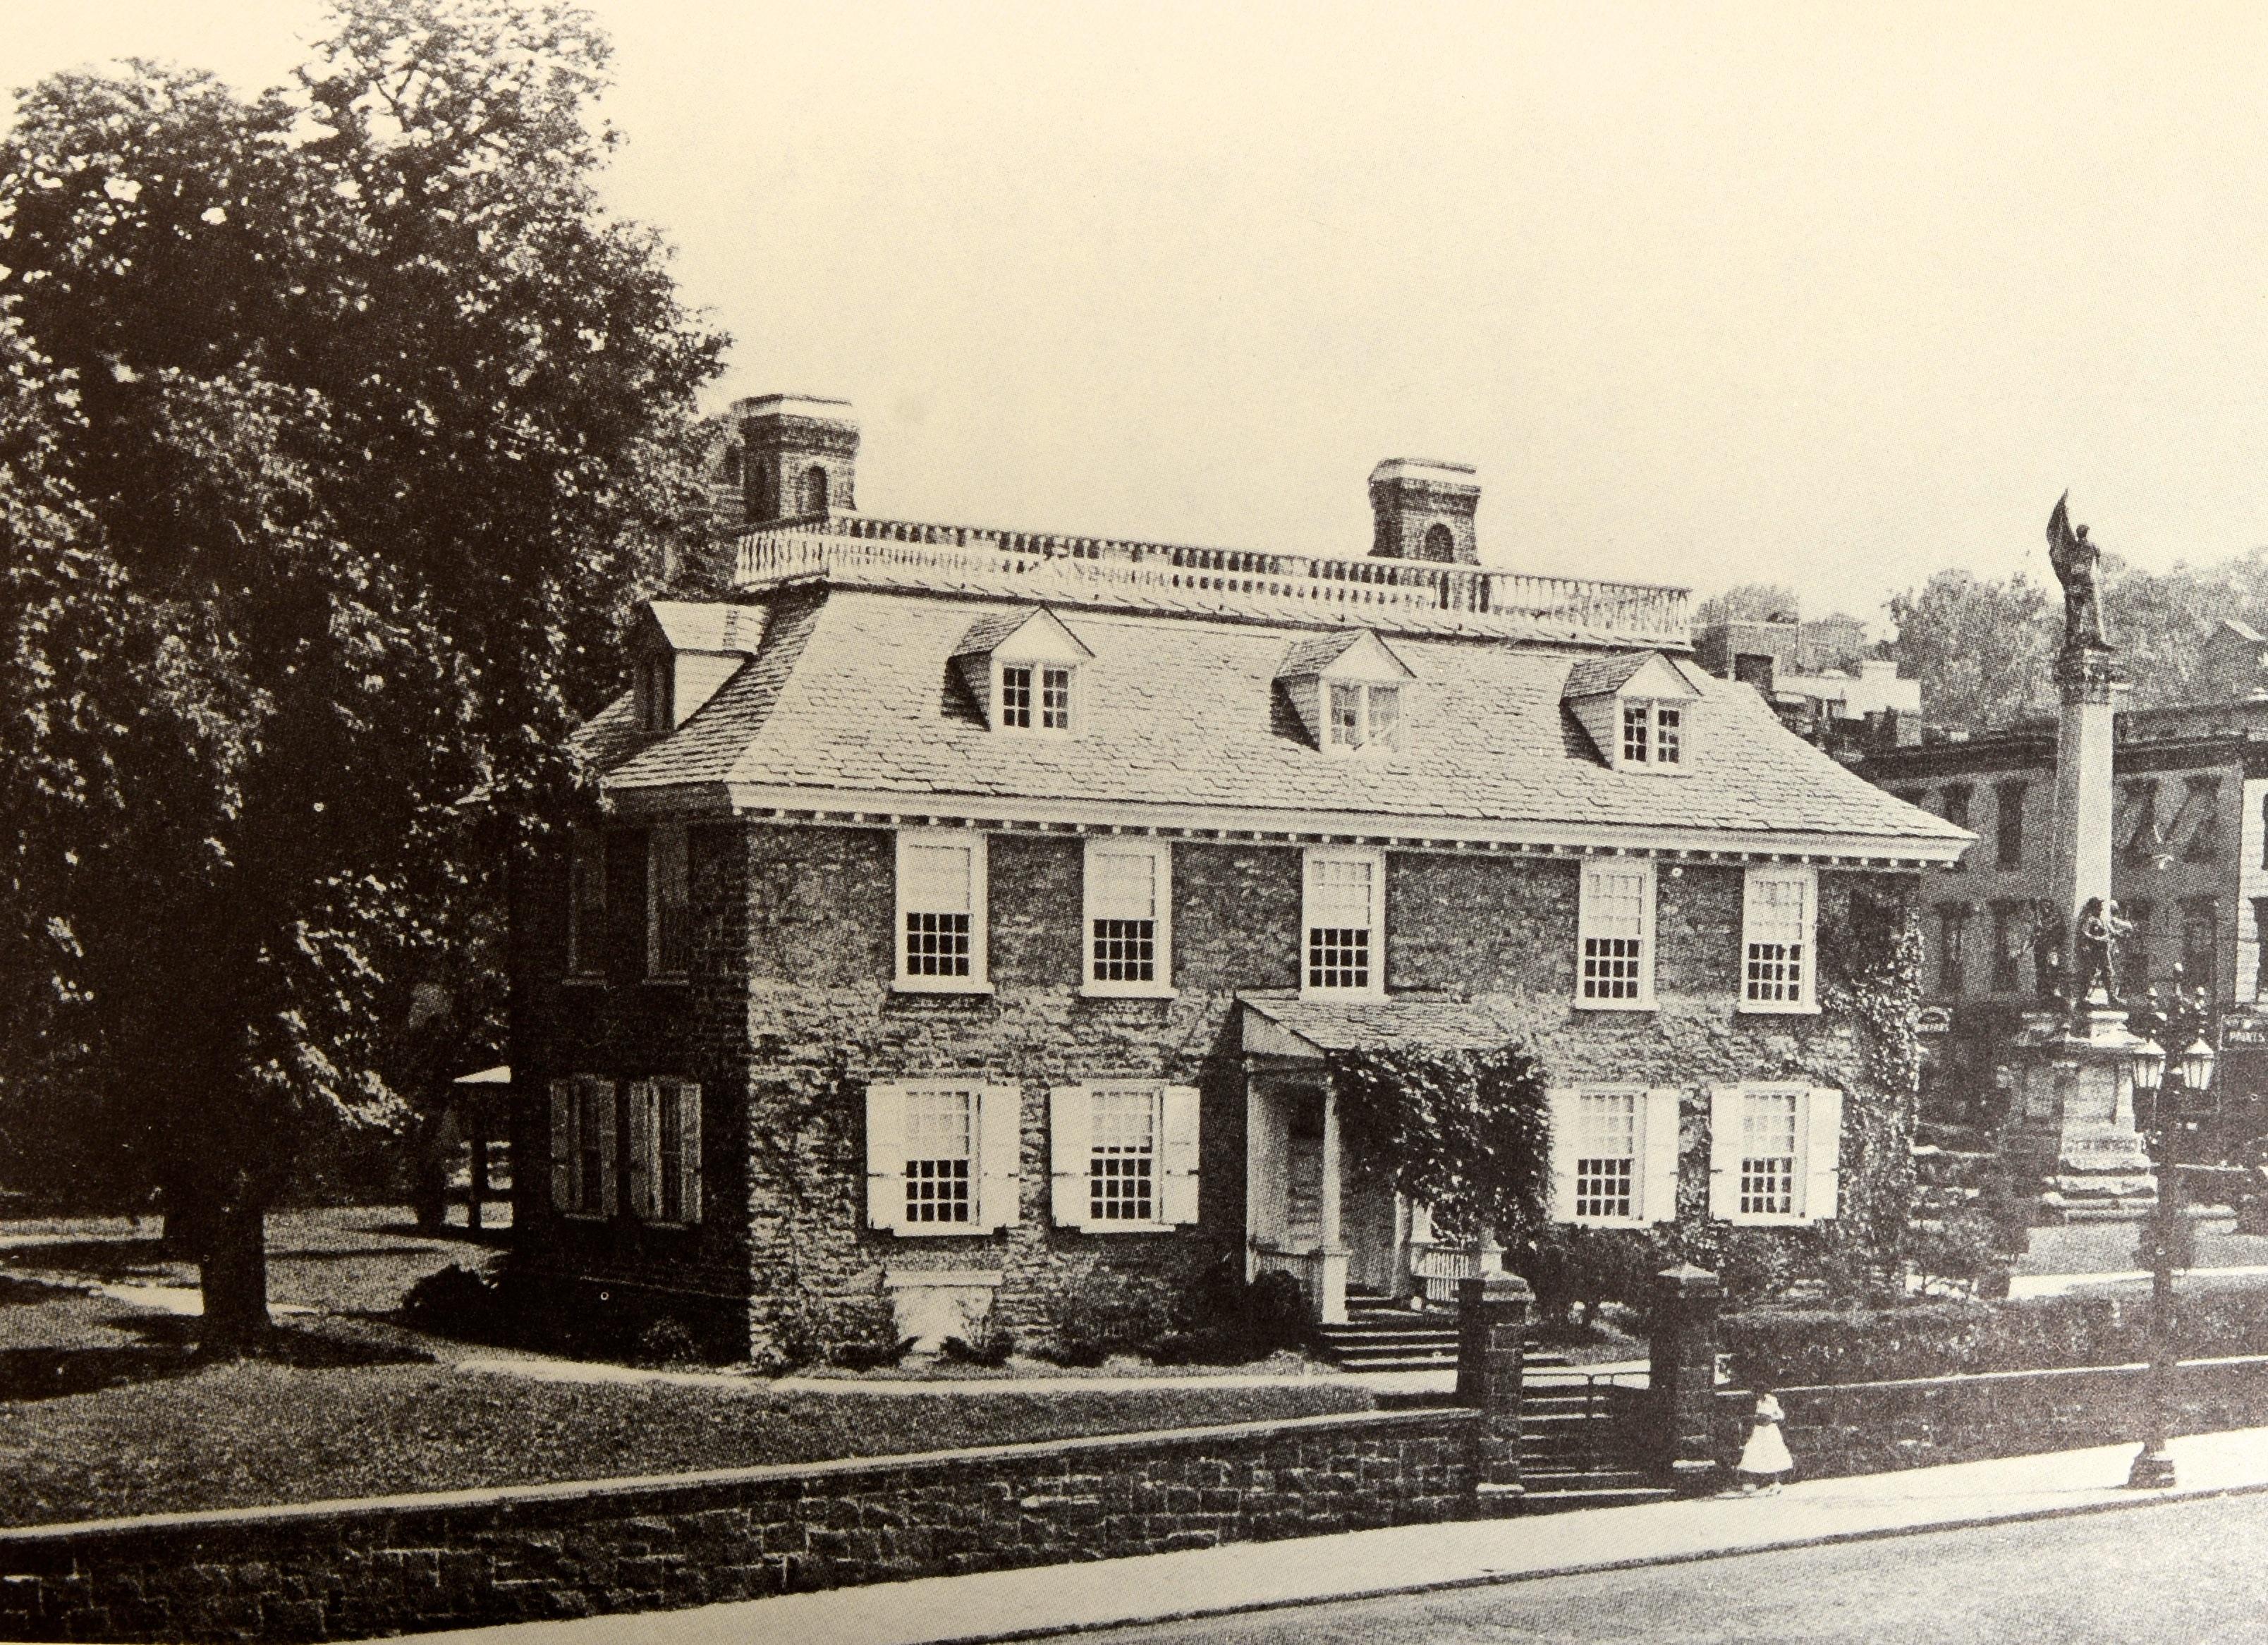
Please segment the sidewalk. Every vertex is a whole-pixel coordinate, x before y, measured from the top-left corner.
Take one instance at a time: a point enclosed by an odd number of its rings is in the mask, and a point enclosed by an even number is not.
[[[2133,1493],[2122,1487],[2135,1444],[1795,1484],[1777,1498],[1714,1498],[1502,1520],[1418,1526],[853,1588],[684,1610],[422,1635],[424,1640],[493,1641],[519,1645],[712,1645],[720,1641],[795,1641],[799,1645],[917,1645],[1040,1635],[1123,1624],[1492,1583],[2090,1511],[2268,1488],[2268,1428],[2180,1438],[2172,1444],[2182,1484],[2176,1491]]]

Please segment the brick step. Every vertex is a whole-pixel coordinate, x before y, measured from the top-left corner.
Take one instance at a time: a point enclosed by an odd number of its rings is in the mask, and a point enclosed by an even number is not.
[[[1521,1511],[1529,1515],[1634,1505],[1671,1500],[1674,1494],[1665,1487],[1646,1487],[1526,1491],[1521,1499]]]

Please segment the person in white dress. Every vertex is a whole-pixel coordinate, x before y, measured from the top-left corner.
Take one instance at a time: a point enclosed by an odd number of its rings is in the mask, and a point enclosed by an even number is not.
[[[1760,1390],[1753,1414],[1753,1426],[1736,1467],[1743,1494],[1777,1494],[1793,1465],[1782,1434],[1786,1414],[1771,1390]]]

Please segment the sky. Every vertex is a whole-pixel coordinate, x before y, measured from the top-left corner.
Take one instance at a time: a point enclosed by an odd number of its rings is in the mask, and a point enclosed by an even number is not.
[[[777,390],[850,399],[863,427],[858,503],[873,515],[1326,554],[1367,550],[1369,468],[1395,455],[1475,463],[1484,562],[1523,570],[1687,584],[1788,584],[1810,616],[1839,607],[1880,622],[1884,599],[1948,565],[2049,582],[2042,532],[2060,491],[2104,547],[2153,569],[2268,545],[2268,10],[2070,4],[1261,4],[589,0],[618,47],[607,112],[629,139],[605,182],[609,204],[666,235],[684,292],[736,339],[713,401]],[[320,0],[0,0],[0,87],[129,53],[200,64],[247,89],[281,79],[320,26]]]

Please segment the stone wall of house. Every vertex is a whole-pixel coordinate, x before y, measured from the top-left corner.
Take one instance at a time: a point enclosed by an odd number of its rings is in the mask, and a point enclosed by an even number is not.
[[[709,919],[730,918],[711,899],[742,898],[746,973],[703,974],[658,1006],[653,985],[610,981],[604,989],[538,980],[530,992],[556,1002],[514,1057],[537,1070],[599,1059],[601,1072],[668,1056],[668,1033],[689,1035],[703,1084],[746,1067],[747,1108],[709,1111],[712,1216],[726,1203],[731,1135],[743,1140],[750,1350],[844,1340],[888,1328],[886,1281],[931,1270],[1000,1274],[993,1318],[1027,1343],[1043,1339],[1098,1270],[1179,1296],[1208,1266],[1239,1260],[1245,1235],[1246,1083],[1234,994],[1298,985],[1303,854],[1292,844],[1174,842],[1173,999],[1080,998],[1083,841],[1071,834],[998,832],[989,844],[990,995],[894,993],[895,840],[889,829],[749,824],[695,895]],[[1389,988],[1490,998],[1508,1010],[1557,1079],[1646,1080],[1685,1092],[1683,1221],[1706,1223],[1708,1086],[1748,1078],[1802,1079],[1845,1090],[1846,1168],[1866,1147],[1904,1152],[1908,1100],[1868,1088],[1864,1046],[1849,1014],[1757,1017],[1736,1013],[1743,877],[1735,864],[1663,865],[1659,882],[1655,1011],[1587,1012],[1574,1008],[1579,863],[1570,859],[1395,852],[1388,856],[1386,971]],[[999,1233],[906,1237],[865,1225],[864,1091],[870,1081],[959,1076],[1022,1090],[1021,1222]],[[1194,1084],[1202,1091],[1200,1224],[1177,1234],[1099,1234],[1050,1225],[1047,1098],[1051,1086],[1113,1077]],[[526,1226],[553,1271],[653,1278],[652,1254],[630,1246],[636,1230],[566,1226],[539,1214]],[[1854,886],[1902,896],[1910,877],[1831,872],[1822,875],[1822,948],[1845,918]],[[542,1115],[526,1120],[539,1159]]]
[[[675,1479],[513,1488],[342,1504],[170,1516],[92,1525],[0,1531],[0,1636],[13,1640],[317,1641],[674,1608],[814,1589],[1471,1517],[1476,1510],[1471,1457],[1477,1413],[1445,1411],[1298,1419],[1179,1432],[1000,1446],[964,1452],[747,1469]]]
[[[512,1065],[515,1075],[515,1280],[534,1306],[633,1340],[644,1323],[666,1316],[688,1326],[711,1352],[738,1357],[747,1353],[749,1158],[733,1141],[745,1134],[750,1055],[744,1019],[748,984],[747,831],[736,824],[705,824],[688,829],[687,854],[693,955],[684,980],[646,980],[646,831],[618,828],[607,834],[608,916],[601,979],[565,979],[567,878],[563,848],[526,862],[516,875],[512,907]],[[626,1201],[609,1222],[563,1215],[552,1204],[547,1091],[553,1078],[596,1074],[619,1083],[617,1159],[628,1159],[628,1082],[660,1076],[694,1079],[702,1085],[703,1218],[694,1228],[655,1228],[631,1218]]]

